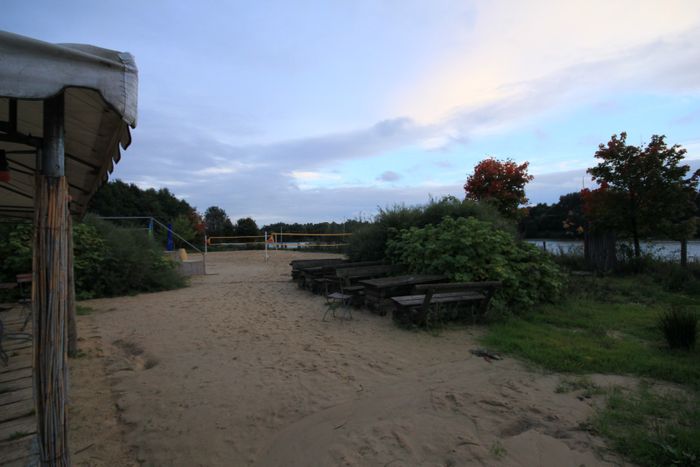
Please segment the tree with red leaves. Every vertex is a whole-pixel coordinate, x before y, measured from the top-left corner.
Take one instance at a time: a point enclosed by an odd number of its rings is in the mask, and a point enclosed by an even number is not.
[[[526,172],[530,163],[526,162],[519,165],[510,159],[503,161],[491,157],[482,161],[475,166],[473,174],[469,176],[465,185],[466,198],[472,200],[493,202],[502,214],[511,218],[516,218],[518,214],[518,207],[528,201],[525,195],[525,185],[534,178]]]
[[[682,240],[692,237],[696,229],[696,207],[695,202],[700,174],[700,169],[686,179],[690,166],[680,164],[687,151],[678,145],[668,146],[663,135],[653,135],[650,142],[644,147],[637,147],[626,144],[626,133],[622,132],[619,137],[614,134],[606,145],[600,144],[595,156],[600,161],[596,167],[590,168],[588,172],[599,185],[599,189],[583,192],[584,210],[593,227],[610,230],[631,237],[633,241],[635,258],[640,256],[640,237],[659,235]]]

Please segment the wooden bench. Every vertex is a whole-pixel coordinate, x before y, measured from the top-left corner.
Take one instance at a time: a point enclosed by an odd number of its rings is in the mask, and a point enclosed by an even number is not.
[[[371,310],[381,315],[385,315],[392,307],[393,303],[390,298],[396,296],[402,296],[410,294],[416,285],[424,284],[439,283],[449,279],[443,275],[430,275],[412,274],[410,275],[393,276],[378,278],[359,280],[358,284],[364,286],[365,296],[365,305]]]
[[[381,261],[367,261],[363,262],[346,262],[338,264],[334,264],[312,267],[305,267],[300,270],[301,273],[299,277],[298,283],[300,287],[308,289],[315,293],[323,293],[327,288],[325,283],[329,281],[334,282],[336,275],[336,271],[342,269],[380,265],[384,263]]]
[[[386,276],[397,271],[398,267],[394,265],[384,264],[369,265],[343,268],[338,268],[334,277],[325,279],[324,283],[326,295],[332,292],[338,292],[352,296],[351,305],[360,306],[364,303],[364,285],[358,284],[359,280]]]
[[[347,260],[340,258],[321,258],[323,259],[300,260],[293,260],[289,263],[292,268],[291,272],[292,280],[296,280],[300,274],[300,269],[308,267],[313,267],[336,264],[342,264],[343,262],[347,262]]]
[[[420,285],[414,287],[414,295],[398,296],[390,298],[394,304],[393,319],[402,324],[413,324],[421,326],[427,325],[429,321],[436,319],[445,308],[454,308],[464,305],[471,305],[473,319],[487,311],[489,302],[493,296],[497,288],[501,287],[501,282],[495,281],[485,281],[481,282],[445,283]]]

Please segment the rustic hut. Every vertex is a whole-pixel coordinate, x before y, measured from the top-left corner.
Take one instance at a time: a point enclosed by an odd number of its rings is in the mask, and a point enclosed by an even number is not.
[[[44,465],[70,465],[65,405],[67,385],[68,315],[71,308],[72,266],[71,218],[85,213],[89,199],[109,175],[120,158],[120,149],[130,145],[130,127],[135,128],[137,111],[137,71],[132,55],[81,44],[54,44],[0,31],[0,217],[16,217],[33,218],[35,227],[33,270],[34,364],[34,394],[36,406],[40,461]]]

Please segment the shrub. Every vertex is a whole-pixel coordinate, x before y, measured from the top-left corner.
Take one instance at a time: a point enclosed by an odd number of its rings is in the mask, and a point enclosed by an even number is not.
[[[7,282],[14,282],[17,274],[32,272],[32,248],[33,228],[31,223],[19,223],[15,224],[5,223],[0,223],[0,281]]]
[[[695,347],[697,332],[698,316],[691,311],[682,308],[676,305],[672,305],[670,310],[663,313],[659,318],[659,327],[663,333],[670,348],[675,349],[679,348],[689,350]]]
[[[353,261],[381,260],[386,257],[387,243],[393,235],[402,230],[414,227],[420,228],[427,225],[441,223],[444,217],[457,218],[467,218],[472,217],[489,223],[515,237],[515,223],[502,217],[494,205],[484,202],[477,202],[469,200],[462,201],[452,196],[447,196],[438,200],[432,199],[426,205],[414,206],[396,205],[390,208],[380,209],[373,223],[356,230],[350,238],[348,249],[348,256]]]
[[[149,292],[167,290],[184,286],[186,281],[176,270],[173,262],[165,257],[161,247],[141,230],[125,229],[95,218],[87,217],[84,231],[90,234],[86,236],[91,242],[87,245],[78,245],[77,239],[75,248],[80,250],[76,255],[76,264],[82,263],[81,275],[76,269],[76,285],[83,284],[83,288],[76,288],[80,298],[124,295],[142,292]],[[95,238],[95,232],[100,236]]]
[[[488,223],[472,218],[467,219],[446,217],[441,224],[403,230],[388,241],[387,253],[392,262],[403,264],[415,273],[444,274],[454,281],[474,281],[497,280],[502,282],[503,286],[496,295],[492,303],[500,310],[518,314],[529,309],[536,303],[555,300],[563,287],[563,275],[547,254],[530,244],[516,240],[512,236]]]
[[[385,255],[386,243],[386,236],[387,232],[378,224],[374,223],[360,228],[354,232],[350,239],[347,249],[348,256],[353,261],[369,261],[382,259]]]

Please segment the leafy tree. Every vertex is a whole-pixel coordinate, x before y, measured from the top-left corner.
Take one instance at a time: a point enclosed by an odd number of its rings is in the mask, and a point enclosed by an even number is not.
[[[154,217],[165,223],[172,222],[180,215],[188,216],[197,211],[185,201],[177,198],[165,187],[158,190],[152,189],[143,190],[134,184],[128,184],[120,180],[115,180],[102,185],[90,202],[89,211],[100,216],[145,216]]]
[[[509,159],[502,161],[491,157],[482,161],[475,166],[473,174],[469,176],[464,187],[466,194],[466,198],[478,201],[486,201],[494,203],[501,213],[508,217],[513,218],[517,217],[519,206],[527,203],[524,186],[534,178],[527,173],[528,162],[519,165]]]
[[[204,222],[208,236],[228,236],[233,235],[234,228],[225,210],[217,206],[211,206],[205,211]]]
[[[187,242],[192,243],[196,241],[198,236],[198,232],[195,225],[190,217],[183,215],[179,215],[172,223],[172,230],[187,241]],[[187,246],[179,237],[174,237],[174,243],[177,248],[187,248]]]
[[[249,217],[245,217],[237,220],[235,227],[235,236],[256,236],[260,234],[260,231],[255,221]]]
[[[626,144],[627,133],[623,132],[619,136],[613,135],[607,144],[600,144],[595,156],[600,163],[587,171],[600,186],[597,190],[583,192],[587,215],[594,228],[608,229],[632,237],[635,257],[641,257],[640,238],[644,236],[661,235],[679,239],[686,239],[693,236],[696,230],[696,207],[695,202],[700,174],[700,169],[687,178],[690,167],[681,163],[687,151],[678,145],[667,146],[664,135],[653,135],[650,142],[645,146],[638,147]]]

